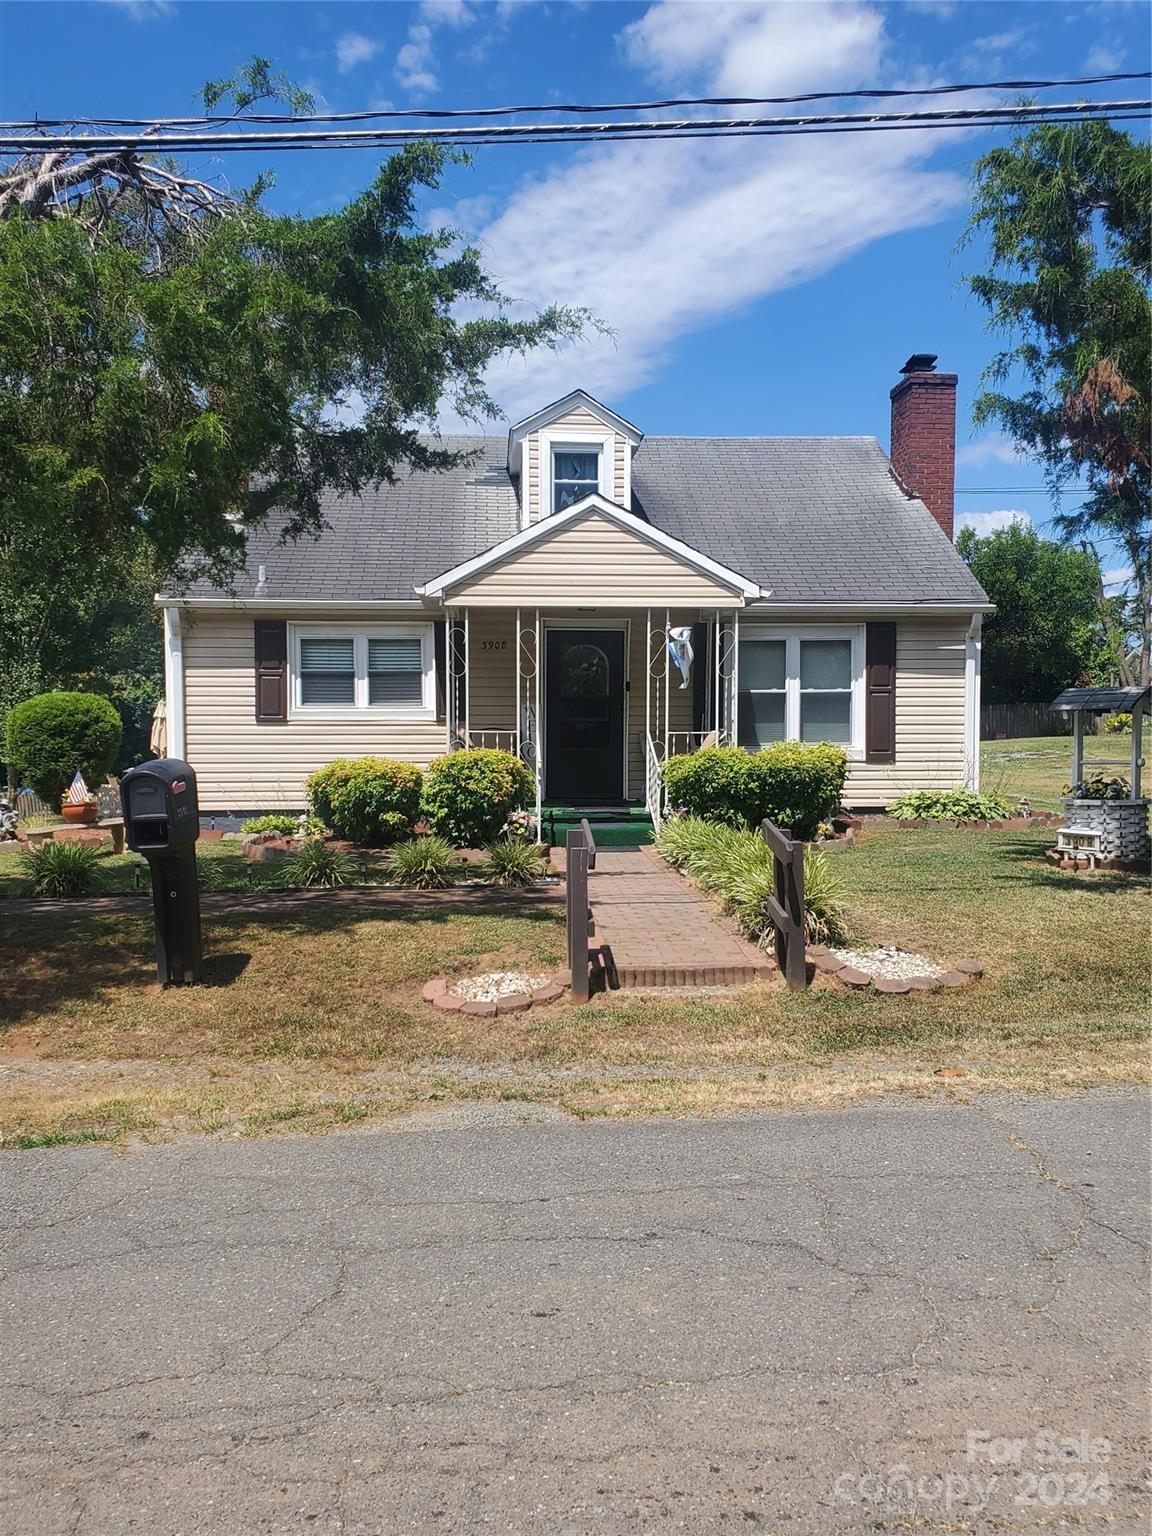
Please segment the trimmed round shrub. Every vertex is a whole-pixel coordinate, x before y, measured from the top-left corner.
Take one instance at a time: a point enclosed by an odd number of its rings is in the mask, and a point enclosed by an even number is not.
[[[664,767],[664,781],[671,805],[687,815],[737,827],[746,827],[752,824],[755,814],[755,802],[751,770],[752,756],[743,749],[736,747],[711,747],[689,754],[672,757]]]
[[[766,818],[783,829],[789,829],[792,837],[806,841],[816,837],[821,822],[825,821],[840,803],[847,775],[847,758],[843,748],[829,743],[804,744],[796,742],[779,742],[751,756],[755,812],[753,825]]]
[[[752,754],[739,747],[710,748],[670,759],[663,772],[671,804],[687,815],[739,828],[757,827],[766,818],[801,841],[814,838],[820,825],[840,802],[847,774],[847,759],[844,750],[836,745],[780,742]]]
[[[493,842],[504,828],[510,812],[525,807],[535,795],[535,783],[527,766],[512,753],[479,748],[458,751],[433,760],[425,773],[422,810],[432,832],[448,839],[455,847],[482,848]]]
[[[419,815],[422,775],[413,764],[381,757],[366,757],[355,759],[337,759],[311,775],[306,784],[312,809],[336,835],[372,847],[385,847],[409,836]]]
[[[38,695],[15,706],[8,714],[6,726],[6,756],[18,774],[42,798],[55,807],[79,770],[91,790],[104,783],[118,755],[122,732],[121,717],[110,701],[96,694],[57,691]]]

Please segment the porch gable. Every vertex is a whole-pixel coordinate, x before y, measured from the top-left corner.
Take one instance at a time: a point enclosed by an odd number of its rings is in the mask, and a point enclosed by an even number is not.
[[[590,496],[568,510],[529,526],[475,559],[449,570],[417,590],[421,596],[455,606],[535,606],[557,608],[622,608],[648,605],[743,607],[747,601],[763,596],[760,586],[599,495]]]

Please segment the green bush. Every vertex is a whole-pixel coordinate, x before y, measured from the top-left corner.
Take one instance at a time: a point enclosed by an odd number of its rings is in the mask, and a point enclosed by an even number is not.
[[[418,768],[407,762],[370,756],[356,759],[339,758],[313,773],[306,783],[312,810],[336,835],[372,847],[387,846],[409,835],[419,815],[422,776]]]
[[[88,894],[98,887],[98,850],[89,845],[73,842],[48,841],[21,854],[22,869],[31,882],[31,895],[41,898],[72,898]]]
[[[1118,734],[1126,732],[1132,729],[1132,715],[1128,713],[1119,713],[1103,718],[1103,732],[1110,734]]]
[[[526,886],[541,878],[547,870],[547,862],[536,845],[511,835],[496,839],[487,849],[488,858],[484,873],[487,884],[509,886]]]
[[[286,813],[272,813],[246,819],[241,826],[241,832],[248,834],[264,834],[273,833],[284,836],[294,836],[299,830],[299,818]]]
[[[306,842],[294,853],[284,859],[278,870],[284,884],[299,888],[333,888],[360,883],[362,879],[361,866],[356,859],[322,841],[313,839]]]
[[[443,888],[453,884],[462,871],[455,848],[448,840],[435,833],[397,844],[389,853],[385,873],[386,879],[393,883],[428,889]]]
[[[736,747],[707,748],[695,753],[674,757],[665,765],[664,778],[670,802],[687,815],[740,828],[755,828],[765,818],[803,841],[814,837],[819,827],[840,802],[847,774],[847,759],[843,749],[835,745],[780,742],[753,754]]]
[[[661,827],[656,839],[658,851],[669,863],[688,874],[698,886],[719,898],[725,910],[735,916],[744,932],[760,943],[772,930],[769,901],[774,893],[774,868],[771,854],[760,833],[688,816],[670,820]],[[847,935],[840,896],[840,882],[823,853],[810,847],[804,848],[805,922],[807,942],[842,942]]]
[[[889,802],[888,815],[900,820],[919,819],[936,821],[985,820],[992,821],[1005,819],[1011,815],[1011,810],[1002,796],[994,793],[981,794],[961,786],[948,790],[931,790],[908,793]]]
[[[422,809],[431,830],[449,840],[455,847],[482,848],[495,840],[505,827],[509,813],[527,805],[536,792],[533,777],[524,763],[513,754],[491,749],[468,749],[435,759],[425,773]]]
[[[35,696],[15,706],[6,717],[6,756],[18,775],[52,806],[57,804],[78,770],[93,791],[105,781],[117,757],[123,727],[116,708],[100,695],[69,692],[52,692]]]

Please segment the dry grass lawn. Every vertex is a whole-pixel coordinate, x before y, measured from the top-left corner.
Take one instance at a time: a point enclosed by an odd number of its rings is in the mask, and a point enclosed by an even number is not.
[[[541,970],[561,964],[563,929],[556,907],[404,911],[317,900],[261,910],[205,908],[206,985],[164,993],[155,982],[150,911],[31,914],[0,902],[0,1137],[8,1146],[194,1132],[245,1134],[352,1124],[377,1115],[446,1101],[510,1100],[586,1114],[682,1113],[777,1104],[831,1103],[892,1091],[965,1092],[984,1087],[1057,1088],[1144,1080],[1147,1074],[1149,907],[1147,881],[1122,874],[1065,876],[1042,863],[1045,833],[875,828],[858,848],[835,853],[853,926],[862,940],[895,941],[945,961],[971,955],[985,964],[986,979],[962,991],[908,998],[852,993],[825,979],[803,994],[789,995],[780,984],[709,996],[611,995],[487,1020],[437,1013],[419,999],[422,982],[437,974],[465,975],[511,963]],[[957,1066],[964,1078],[939,1078],[938,1070]]]

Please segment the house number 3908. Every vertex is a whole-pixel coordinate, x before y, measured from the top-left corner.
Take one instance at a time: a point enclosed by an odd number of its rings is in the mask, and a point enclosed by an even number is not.
[[[483,640],[480,645],[480,649],[486,651],[503,651],[507,649],[508,643],[506,640]]]

